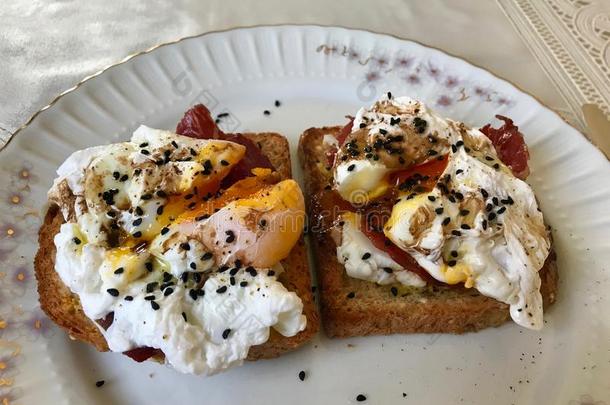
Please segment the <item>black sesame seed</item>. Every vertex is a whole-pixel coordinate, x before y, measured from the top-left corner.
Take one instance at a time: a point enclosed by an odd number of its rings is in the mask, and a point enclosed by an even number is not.
[[[390,274],[393,273],[393,269],[389,267],[384,267],[383,269],[385,272]]]
[[[166,192],[162,190],[158,190],[157,192],[156,190],[156,195],[161,198],[165,198],[167,197],[167,193]]]
[[[496,162],[493,166],[494,169],[498,170],[500,167],[501,166],[497,163]]]
[[[495,219],[496,218],[496,214],[494,212],[490,212],[488,215],[488,220],[491,221]]]
[[[427,197],[429,201],[433,202],[436,201],[436,197],[431,195],[430,195]]]
[[[158,286],[158,282],[151,282],[146,285],[146,292],[149,293],[153,292],[156,287]]]
[[[166,288],[164,291],[164,296],[168,296],[174,292],[173,288]]]
[[[140,152],[141,154],[146,155],[150,155],[150,152],[148,150],[144,149],[143,148]]]
[[[444,212],[444,208],[443,207],[439,207],[435,209],[435,213],[438,215],[440,215]]]
[[[360,123],[359,126],[361,128],[365,128],[366,126],[366,124],[364,123]]]
[[[391,289],[390,290],[393,296],[397,296],[398,294],[398,289],[395,287],[391,287]]]
[[[470,212],[470,211],[466,209],[463,209],[459,211],[459,214],[462,216],[467,216]]]
[[[216,290],[216,293],[221,294],[226,292],[227,290],[227,286],[222,286]]]
[[[480,191],[481,193],[484,198],[488,198],[489,196],[488,192],[485,189],[481,188]]]
[[[235,277],[231,276],[230,279],[230,283],[231,285],[235,285],[236,282]]]
[[[489,161],[493,161],[494,159],[493,157],[489,156],[485,156],[485,160]]]
[[[177,142],[173,140],[171,143],[171,144],[174,148],[178,148],[179,147],[177,143],[175,143]]]
[[[463,146],[464,144],[465,143],[461,140],[459,140],[456,142],[456,146],[459,147]]]
[[[128,180],[128,176],[127,174],[123,174],[125,175],[121,176],[120,181],[123,182],[127,181]]]
[[[143,194],[140,198],[143,200],[150,200],[152,197],[152,195],[150,194]]]
[[[360,402],[366,401],[366,396],[362,394],[358,394],[356,398],[357,401]]]
[[[133,227],[134,226],[138,226],[142,224],[143,219],[142,218],[138,218],[132,222]]]
[[[461,169],[456,170],[456,175],[459,174],[463,173],[463,170]]]
[[[467,224],[461,224],[461,229],[466,230],[468,230],[472,228]]]
[[[194,289],[190,289],[188,293],[192,300],[197,300],[198,296],[197,291]]]
[[[502,207],[498,209],[497,212],[498,215],[502,214],[506,211],[506,207]]]
[[[206,252],[201,258],[202,261],[205,261],[210,259],[214,256],[213,255],[211,252]]]
[[[225,329],[222,333],[222,335],[223,339],[227,339],[229,336],[231,332],[231,329]]]
[[[275,271],[271,270],[269,270],[267,274],[269,277],[275,276]]]
[[[231,164],[227,161],[223,159],[223,160],[220,161],[220,162],[222,166],[227,166]]]
[[[451,260],[446,264],[450,267],[452,267],[456,265],[457,264],[456,260]]]
[[[299,377],[300,381],[304,381],[304,380],[306,376],[306,375],[305,371],[300,371],[298,374],[298,379]]]
[[[119,291],[117,289],[113,288],[110,288],[106,290],[108,294],[109,294],[114,297],[117,297],[119,295]]]
[[[118,275],[123,273],[124,272],[124,268],[122,267],[117,268],[114,272],[114,274]]]
[[[240,286],[242,287],[246,287],[248,285],[247,281],[242,281],[241,283],[240,281]]]
[[[118,180],[120,177],[121,176],[119,172],[118,171],[114,171],[113,174],[113,178],[116,180]]]
[[[482,222],[482,226],[483,230],[486,230],[488,226],[487,220],[483,220]]]
[[[164,282],[168,282],[172,280],[173,277],[172,274],[168,273],[169,272],[164,272],[163,275],[163,280]]]
[[[428,150],[428,155],[430,156],[434,156],[438,154],[439,153],[435,150],[432,149]]]
[[[190,246],[188,242],[184,242],[179,245],[181,249],[186,250],[184,251],[188,251],[190,250]]]
[[[157,215],[162,215],[164,211],[164,206],[159,206],[156,211]]]
[[[155,298],[155,295],[147,295],[149,296],[145,296],[144,299],[148,301],[152,301],[155,300],[156,296]]]
[[[133,301],[133,296],[128,295],[124,297],[124,300],[127,301]]]
[[[140,238],[142,236],[142,232],[141,231],[137,231],[133,233],[132,236],[136,238]]]
[[[348,166],[347,171],[353,171],[355,168],[355,164],[352,164]]]
[[[497,206],[499,205],[499,199],[497,197],[493,197],[492,200],[493,204]]]
[[[96,387],[100,388],[101,387],[105,384],[105,380],[100,380],[95,383]]]
[[[193,279],[197,284],[201,282],[202,278],[202,277],[201,273],[197,272],[194,272],[196,273],[193,273]]]
[[[81,244],[81,240],[77,237],[75,237],[72,239],[75,244],[77,245]]]
[[[366,260],[370,258],[371,257],[371,253],[367,252],[363,254],[361,258],[362,260]]]
[[[155,311],[160,309],[160,305],[155,301],[150,301],[152,309],[155,310]]]
[[[350,299],[355,298],[355,292],[351,292],[347,294],[347,298]]]
[[[444,226],[447,226],[450,222],[450,217],[446,217],[442,222],[443,227]]]
[[[140,208],[139,206],[135,208],[135,212],[138,216],[142,216],[144,213],[141,207]]]
[[[146,262],[145,265],[146,270],[150,272],[154,271],[153,270],[153,266],[152,262]]]
[[[456,153],[457,151],[457,147],[453,144],[452,143],[451,148],[453,153]]]
[[[196,270],[196,264],[195,262],[191,262],[189,265],[190,268],[194,270]]]
[[[188,200],[194,197],[194,194],[190,193],[188,195],[187,193],[184,197],[184,199]]]
[[[269,115],[272,113],[268,110],[264,110],[263,113],[263,114],[268,116]]]
[[[458,230],[452,230],[452,235],[457,236],[461,236],[461,232]]]

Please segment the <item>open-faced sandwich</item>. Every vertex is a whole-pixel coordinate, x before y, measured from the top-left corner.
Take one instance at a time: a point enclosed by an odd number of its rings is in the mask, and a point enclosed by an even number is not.
[[[90,148],[73,153],[57,170],[58,176],[48,194],[49,208],[39,234],[39,248],[35,262],[41,306],[45,312],[73,338],[90,343],[101,351],[121,352],[139,362],[151,358],[165,362],[182,373],[211,374],[239,364],[245,359],[270,358],[295,348],[309,340],[317,332],[318,320],[310,288],[311,284],[302,235],[305,218],[303,194],[291,175],[289,149],[286,139],[275,133],[249,134],[225,134],[218,129],[207,108],[198,105],[186,113],[175,133],[141,126],[134,132],[130,141]]]
[[[394,98],[389,94],[369,108],[364,108],[344,127],[310,128],[300,138],[299,155],[305,174],[305,187],[309,197],[310,227],[316,259],[323,322],[328,335],[341,337],[374,334],[431,332],[461,333],[499,325],[511,318],[522,327],[538,330],[543,326],[543,308],[555,300],[557,274],[550,236],[532,189],[523,180],[528,174],[528,152],[522,136],[511,120],[501,117],[505,124],[498,130],[488,125],[480,129],[470,128],[462,123],[441,117],[421,103],[405,97]]]

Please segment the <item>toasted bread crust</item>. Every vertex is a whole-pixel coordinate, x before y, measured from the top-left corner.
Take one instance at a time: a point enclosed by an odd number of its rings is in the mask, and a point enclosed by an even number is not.
[[[509,306],[494,299],[483,296],[475,290],[461,287],[430,287],[423,289],[410,289],[393,294],[390,286],[382,286],[347,276],[344,267],[336,258],[336,245],[328,232],[311,236],[319,289],[322,321],[326,334],[331,337],[341,337],[401,333],[462,333],[500,325],[510,319]],[[304,171],[305,192],[310,196],[323,191],[330,183],[332,176],[323,148],[323,135],[328,134],[334,135],[342,128],[338,127],[310,128],[302,134],[299,144],[299,159]],[[555,254],[551,252],[540,274],[542,280],[541,291],[545,308],[555,301],[558,281]],[[316,212],[315,204],[309,204],[309,217],[314,218],[324,213]],[[346,297],[352,292],[356,295],[352,298]]]
[[[57,205],[50,205],[42,226],[39,231],[39,248],[35,258],[35,272],[38,283],[39,300],[43,311],[56,323],[65,330],[72,338],[92,344],[98,351],[108,351],[107,343],[95,323],[84,315],[78,296],[72,293],[62,281],[55,269],[56,250],[53,239],[64,221],[63,217]],[[269,340],[261,345],[251,347],[247,360],[253,360],[276,357],[287,351],[295,349],[309,340],[317,333],[319,326],[319,319],[311,291],[311,281],[304,242],[302,237],[282,263],[286,271],[278,278],[288,290],[296,292],[303,302],[305,314],[307,318],[307,328],[293,337],[285,337],[272,330]],[[270,160],[282,178],[291,178],[290,154],[287,140],[281,135],[274,133],[245,134],[260,146],[263,152]]]

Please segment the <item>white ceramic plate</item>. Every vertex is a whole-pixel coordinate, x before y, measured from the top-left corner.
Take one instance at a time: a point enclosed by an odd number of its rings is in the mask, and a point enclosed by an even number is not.
[[[604,404],[610,397],[610,317],[608,292],[610,288],[610,164],[583,136],[529,96],[483,70],[441,52],[408,41],[361,31],[309,26],[284,26],[243,29],[203,35],[159,48],[114,67],[70,91],[18,133],[0,153],[0,259],[2,266],[0,297],[0,398],[21,404],[166,403],[326,403],[331,404],[354,403],[358,393],[366,394],[368,403],[503,403]],[[345,123],[344,117],[388,90],[423,100],[447,116],[478,126],[488,123],[497,112],[513,118],[525,134],[531,153],[532,182],[548,222],[552,225],[562,282],[557,304],[546,313],[547,324],[541,333],[524,330],[513,324],[468,335],[398,335],[328,341],[322,334],[306,347],[275,360],[252,363],[211,378],[183,376],[160,364],[138,364],[119,354],[100,354],[84,344],[72,342],[42,315],[37,304],[32,264],[41,210],[56,167],[76,149],[127,139],[139,124],[172,129],[186,108],[201,101],[215,113],[231,112],[223,127],[229,131],[276,131],[287,135],[294,153],[299,134],[308,127]],[[296,376],[301,369],[308,373],[303,383]],[[293,165],[298,178],[300,174],[293,152]],[[96,388],[95,381],[105,379],[103,388]]]

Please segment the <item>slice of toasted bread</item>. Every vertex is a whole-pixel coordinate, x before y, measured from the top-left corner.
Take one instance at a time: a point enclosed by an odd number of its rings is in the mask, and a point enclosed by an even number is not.
[[[343,265],[336,259],[336,245],[329,233],[311,233],[319,287],[322,322],[328,337],[340,337],[400,333],[462,333],[500,325],[510,319],[508,305],[482,295],[475,290],[461,287],[449,287],[429,286],[425,288],[395,288],[353,278],[347,275]],[[336,135],[341,127],[308,128],[301,136],[299,146],[299,159],[304,171],[305,191],[308,195],[310,220],[325,216],[311,201],[311,196],[321,193],[330,192],[332,177],[323,146],[324,134]],[[540,274],[542,281],[541,292],[546,307],[555,301],[558,278],[554,253],[551,252]]]
[[[35,270],[41,307],[52,320],[67,331],[70,337],[92,344],[100,351],[108,351],[108,346],[96,324],[84,314],[78,296],[72,293],[64,284],[55,270],[55,260],[56,250],[53,239],[64,220],[57,205],[51,205],[39,232],[39,248],[35,258]],[[307,325],[305,330],[292,337],[284,337],[272,329],[269,340],[261,345],[251,347],[247,360],[276,357],[287,351],[293,350],[308,341],[316,334],[319,327],[318,315],[311,290],[311,280],[304,241],[302,237],[282,263],[285,270],[278,278],[288,290],[296,292],[303,302]],[[269,159],[283,179],[291,177],[290,153],[287,140],[281,135],[274,133],[245,134],[255,142]]]

